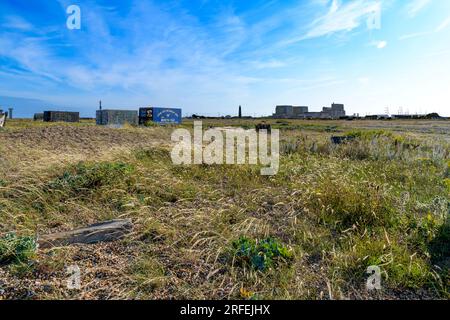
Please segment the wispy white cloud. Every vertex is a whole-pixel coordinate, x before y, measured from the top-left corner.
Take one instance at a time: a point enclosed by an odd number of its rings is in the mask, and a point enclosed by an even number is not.
[[[283,67],[283,61],[254,56],[249,64],[245,65],[226,58],[244,43],[248,35],[245,22],[231,11],[225,11],[206,28],[200,26],[194,18],[186,13],[173,14],[168,10],[149,2],[135,1],[126,16],[118,16],[116,12],[109,10],[106,17],[104,9],[93,5],[83,12],[82,28],[80,32],[67,31],[63,42],[69,43],[77,54],[77,59],[71,59],[64,55],[57,54],[57,49],[47,42],[41,42],[37,36],[25,38],[19,33],[0,34],[0,55],[16,62],[20,68],[36,76],[59,83],[63,82],[70,88],[97,95],[103,92],[108,96],[113,92],[125,92],[136,97],[145,97],[152,96],[152,100],[162,102],[169,100],[201,105],[198,100],[213,106],[212,100],[219,96],[226,100],[237,100],[247,95],[249,86],[262,81],[257,77],[247,75],[244,69],[262,69]],[[0,67],[0,71],[15,77],[16,70]],[[115,36],[118,28],[122,37]],[[152,16],[152,23],[148,22],[148,16]]]
[[[29,31],[34,29],[32,24],[27,21],[23,18],[19,16],[13,15],[9,15],[4,18],[1,24],[1,28],[12,29],[18,31]]]
[[[271,69],[284,67],[287,65],[284,61],[272,59],[271,60],[263,61],[252,61],[251,64],[254,68],[259,69]]]
[[[444,30],[445,29],[450,25],[450,17],[449,17],[443,21],[436,29],[435,32],[439,32]]]
[[[375,12],[381,10],[381,1],[363,0],[356,0],[343,4],[338,0],[333,0],[330,5],[328,11],[323,15],[314,20],[309,26],[307,32],[304,34],[290,39],[283,42],[284,45],[295,43],[300,41],[330,35],[339,32],[348,32],[357,28],[366,23],[368,18]]]
[[[378,49],[383,49],[388,45],[387,41],[383,41],[385,40],[381,41],[373,41],[371,44],[371,46],[373,46],[377,48]]]
[[[426,36],[430,34],[430,32],[419,32],[415,33],[412,33],[403,35],[399,37],[399,40],[406,40],[421,37]]]
[[[432,31],[417,32],[417,33],[406,34],[399,37],[399,40],[405,40],[422,37],[425,36],[429,36],[433,34],[434,33],[438,33],[444,30],[449,26],[450,26],[450,16],[443,21]]]
[[[432,1],[433,0],[413,0],[408,2],[410,3],[408,4],[406,9],[408,14],[410,17],[414,17],[418,15],[417,14],[429,5]]]
[[[13,33],[5,33],[0,36],[0,56],[9,58],[18,62],[21,69],[38,76],[56,81],[60,81],[59,77],[55,75],[52,64],[51,54],[47,47],[40,42],[38,37],[18,37]]]

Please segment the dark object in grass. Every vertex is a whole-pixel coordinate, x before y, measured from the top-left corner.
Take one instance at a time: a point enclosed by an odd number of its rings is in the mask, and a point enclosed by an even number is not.
[[[48,248],[62,246],[67,246],[73,244],[92,244],[102,242],[109,242],[118,240],[122,238],[127,234],[131,232],[133,226],[131,220],[127,219],[123,220],[113,220],[95,224],[85,228],[64,232],[41,236],[38,240],[39,246],[42,248]]]
[[[355,138],[351,136],[332,136],[331,138],[331,142],[334,144],[338,145],[355,140]]]
[[[271,125],[269,124],[267,124],[263,122],[264,123],[260,123],[255,126],[257,132],[259,132],[261,130],[267,130],[268,133],[271,133]]]

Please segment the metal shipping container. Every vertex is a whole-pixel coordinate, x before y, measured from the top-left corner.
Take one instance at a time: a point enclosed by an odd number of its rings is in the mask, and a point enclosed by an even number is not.
[[[168,108],[153,108],[153,120],[155,123],[162,124],[181,124],[182,120],[182,110],[180,109]]]
[[[79,112],[75,112],[55,111],[44,111],[43,118],[44,122],[79,122]]]
[[[96,115],[96,125],[123,125],[127,123],[133,125],[138,125],[138,112],[131,110],[97,110]]]
[[[35,122],[36,121],[43,121],[44,114],[42,113],[35,113],[33,118]]]
[[[149,107],[151,108],[140,108],[139,111],[139,125],[144,125],[149,121],[153,121],[153,108]]]

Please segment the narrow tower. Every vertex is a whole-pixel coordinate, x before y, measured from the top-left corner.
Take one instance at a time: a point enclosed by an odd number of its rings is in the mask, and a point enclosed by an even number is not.
[[[243,107],[239,106],[239,110],[238,117],[241,118],[242,118],[242,108]]]

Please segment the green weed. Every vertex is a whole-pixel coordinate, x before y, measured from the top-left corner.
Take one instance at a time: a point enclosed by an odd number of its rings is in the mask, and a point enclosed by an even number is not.
[[[5,264],[26,264],[34,257],[37,247],[35,239],[32,237],[20,237],[13,233],[10,233],[0,238],[0,263]]]
[[[279,263],[288,262],[293,258],[293,254],[291,250],[274,238],[267,238],[259,241],[243,237],[242,237],[232,243],[234,254],[240,264],[248,265],[257,270],[264,271],[276,267]]]

